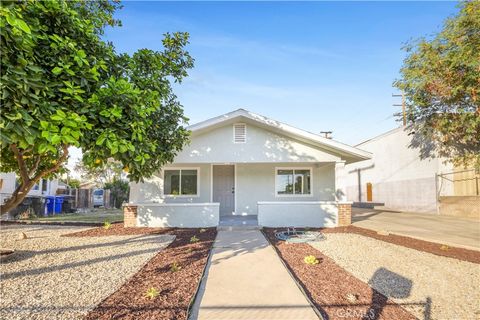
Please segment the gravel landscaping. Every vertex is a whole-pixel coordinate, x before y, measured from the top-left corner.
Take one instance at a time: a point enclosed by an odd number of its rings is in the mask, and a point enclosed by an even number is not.
[[[168,232],[176,236],[175,240],[164,250],[159,253],[153,258],[115,292],[104,300],[86,316],[84,320],[111,319],[169,319],[184,320],[188,319],[188,313],[198,286],[217,232],[215,228],[199,229],[183,229],[177,228],[157,230],[153,228],[144,228],[146,232]],[[106,231],[100,229],[92,229],[78,234],[85,236],[101,233],[107,235],[136,232],[143,228],[125,228],[112,228]],[[146,293],[153,290],[157,293],[153,296],[147,298]]]
[[[12,248],[18,251],[11,258],[0,264],[1,275],[0,284],[0,319],[78,319],[84,316],[104,299],[117,290],[149,260],[168,245],[174,239],[174,235],[134,235],[103,237],[60,237],[66,233],[84,231],[85,227],[73,227],[26,225],[2,225],[0,231],[1,247]],[[27,239],[18,239],[21,232],[27,234]]]
[[[357,278],[368,284],[376,290],[399,304],[420,319],[478,319],[480,315],[480,265],[447,257],[442,257],[429,253],[393,244],[356,234],[346,233],[326,233],[326,240],[313,243],[311,245],[333,260],[340,266]]]
[[[373,320],[377,319],[392,320],[412,320],[416,317],[404,309],[386,296],[371,287],[365,282],[357,278],[340,266],[332,259],[306,243],[290,244],[276,239],[275,235],[276,229],[264,228],[264,233],[296,280],[300,283],[306,294],[321,313],[325,319],[344,319]],[[305,264],[304,258],[311,255],[318,260],[316,264]]]

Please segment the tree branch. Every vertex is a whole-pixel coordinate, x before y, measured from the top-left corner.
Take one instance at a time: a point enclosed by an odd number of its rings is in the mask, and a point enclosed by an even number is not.
[[[23,158],[23,152],[20,152],[17,147],[16,144],[11,144],[10,147],[16,158],[19,169],[20,175],[24,184],[26,184],[30,181],[30,177],[29,177],[26,165]]]
[[[41,156],[39,155],[38,155],[36,160],[33,166],[30,170],[29,172],[29,176],[32,176],[37,169],[39,165],[41,160]]]
[[[69,152],[68,151],[68,145],[62,145],[63,154],[62,155],[58,160],[54,166],[50,168],[44,170],[37,174],[33,179],[36,182],[41,178],[45,176],[54,172],[59,169],[62,164],[68,157]]]

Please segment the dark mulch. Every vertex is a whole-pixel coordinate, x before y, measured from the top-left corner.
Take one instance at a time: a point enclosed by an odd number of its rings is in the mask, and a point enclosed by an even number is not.
[[[275,229],[269,228],[264,228],[265,234],[296,279],[303,287],[306,293],[322,314],[325,319],[363,319],[367,320],[380,319],[417,319],[400,306],[355,277],[339,266],[330,258],[308,244],[288,244],[275,238]],[[304,263],[304,256],[313,255],[320,261],[315,265],[308,265]],[[352,303],[346,298],[349,293],[357,295],[357,301]]]
[[[108,230],[100,228],[79,232],[67,236],[92,236],[115,235],[150,234],[172,234],[177,237],[167,248],[161,251],[115,292],[104,300],[83,318],[88,320],[107,319],[187,319],[187,314],[190,303],[194,296],[199,283],[217,232],[215,228],[199,229],[159,228],[123,228],[123,224],[114,225]],[[152,299],[145,296],[148,289],[154,287],[160,292],[158,296]],[[181,269],[172,273],[171,267],[174,261]],[[191,244],[190,239],[195,235],[200,241]]]
[[[353,233],[366,236],[390,243],[433,254],[457,259],[479,264],[480,262],[480,251],[471,250],[462,248],[446,246],[442,248],[442,244],[416,239],[408,237],[391,234],[386,236],[384,235],[380,235],[375,231],[350,225],[346,227],[340,227],[320,230],[324,233]]]

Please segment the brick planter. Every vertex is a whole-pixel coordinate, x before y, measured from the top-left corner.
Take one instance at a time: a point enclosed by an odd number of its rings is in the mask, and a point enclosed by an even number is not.
[[[124,227],[136,227],[137,225],[137,206],[133,205],[125,205],[124,207],[123,205],[124,223]]]
[[[347,226],[351,224],[351,202],[339,202],[338,205],[338,226]]]

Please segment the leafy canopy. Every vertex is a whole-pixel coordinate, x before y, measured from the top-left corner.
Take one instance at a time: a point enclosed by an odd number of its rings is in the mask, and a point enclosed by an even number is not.
[[[120,22],[113,18],[113,14],[119,7],[119,3],[106,0],[96,1],[1,1],[0,13],[1,59],[1,96],[0,133],[1,141],[0,172],[16,171],[23,181],[18,190],[27,191],[35,181],[62,171],[70,146],[81,147],[84,153],[84,162],[90,166],[100,166],[111,158],[120,162],[131,180],[139,181],[149,176],[165,163],[173,160],[188,138],[182,107],[172,91],[171,82],[180,82],[187,74],[187,70],[193,67],[193,60],[185,48],[188,42],[188,33],[166,34],[162,42],[164,51],[142,49],[132,55],[116,53],[112,45],[102,40],[101,36],[106,26],[119,26]]]
[[[480,169],[480,1],[469,1],[460,3],[460,11],[458,15],[447,20],[444,25],[443,30],[430,40],[423,38],[407,46],[408,55],[401,70],[401,78],[393,84],[405,93],[407,100],[407,116],[415,133],[412,142],[412,146],[419,147],[423,157],[431,157],[436,156],[445,157],[457,164],[469,165],[473,163]]]

